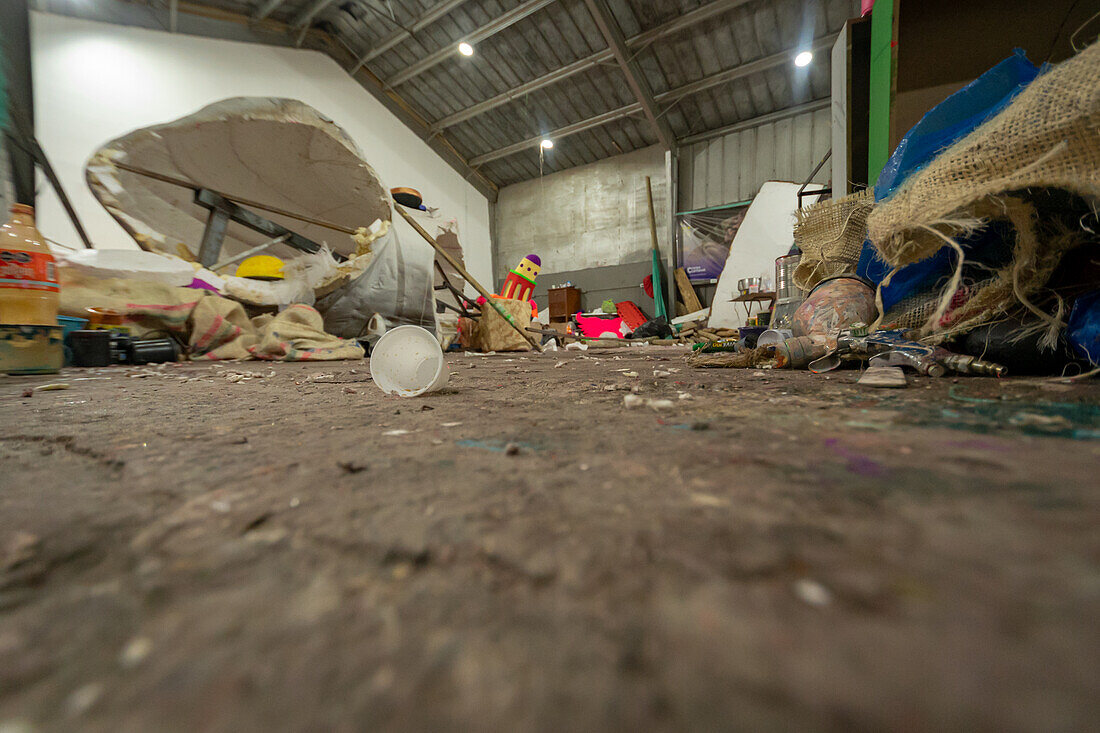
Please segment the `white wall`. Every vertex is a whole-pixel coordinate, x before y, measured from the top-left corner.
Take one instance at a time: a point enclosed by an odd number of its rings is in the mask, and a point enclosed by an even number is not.
[[[486,284],[491,278],[488,201],[328,57],[319,52],[209,39],[87,21],[34,11],[31,16],[36,133],[97,248],[137,247],[91,194],[84,180],[84,165],[90,154],[104,143],[133,129],[176,119],[220,99],[238,96],[271,96],[300,99],[332,119],[354,139],[387,187],[402,185],[420,189],[429,205],[438,207],[445,218],[457,218],[468,270]],[[45,236],[65,244],[79,246],[79,241],[55,195],[39,176],[38,224]],[[428,246],[397,216],[403,246]]]
[[[667,188],[664,150],[655,146],[502,188],[497,203],[498,279],[530,252],[541,256],[543,273],[556,273],[650,261],[651,247],[645,178],[651,176],[660,248],[663,255],[668,257]]]

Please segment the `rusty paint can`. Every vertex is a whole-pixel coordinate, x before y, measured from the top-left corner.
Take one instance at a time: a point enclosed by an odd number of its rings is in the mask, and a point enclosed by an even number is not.
[[[855,275],[846,274],[824,279],[813,289],[796,311],[792,319],[791,329],[795,336],[828,335],[847,328],[856,323],[871,323],[876,319],[875,290],[869,282]]]
[[[810,362],[822,357],[827,353],[827,348],[825,343],[804,336],[787,339],[773,346],[777,368],[801,369],[806,368]]]

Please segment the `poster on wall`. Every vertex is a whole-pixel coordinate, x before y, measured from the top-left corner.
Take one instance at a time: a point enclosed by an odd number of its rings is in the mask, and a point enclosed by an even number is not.
[[[715,281],[721,273],[729,256],[730,246],[748,210],[748,201],[719,209],[683,215],[680,220],[681,240],[681,261],[691,281]]]

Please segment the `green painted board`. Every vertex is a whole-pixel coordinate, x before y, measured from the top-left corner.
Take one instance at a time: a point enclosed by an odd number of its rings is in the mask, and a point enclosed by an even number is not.
[[[870,92],[869,106],[868,181],[874,183],[890,155],[890,115],[895,87],[896,55],[894,45],[895,21],[897,13],[896,0],[877,0],[872,11],[871,30]]]

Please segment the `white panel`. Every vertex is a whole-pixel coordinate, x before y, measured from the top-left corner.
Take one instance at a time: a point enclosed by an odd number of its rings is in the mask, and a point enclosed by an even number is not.
[[[839,197],[847,193],[848,170],[847,135],[848,56],[847,51],[849,32],[849,26],[843,26],[831,52],[831,93],[832,97],[830,125],[831,129],[831,146],[832,150],[831,165],[834,196]]]
[[[726,203],[722,200],[723,192],[723,178],[726,169],[723,160],[723,142],[720,137],[707,142],[707,163],[706,194],[704,206],[712,206]]]
[[[313,51],[210,39],[82,20],[35,11],[31,15],[31,41],[35,94],[36,133],[95,245],[101,248],[133,248],[137,246],[92,195],[84,180],[84,161],[105,142],[143,126],[175,120],[215,101],[237,96],[288,97],[307,103],[342,127],[363,150],[368,161],[387,186],[412,186],[422,191],[426,202],[457,221],[468,269],[481,281],[491,282],[488,201],[327,55]],[[80,243],[54,192],[42,185],[36,214],[42,233],[60,243]],[[396,220],[405,247],[426,246],[401,219]]]

